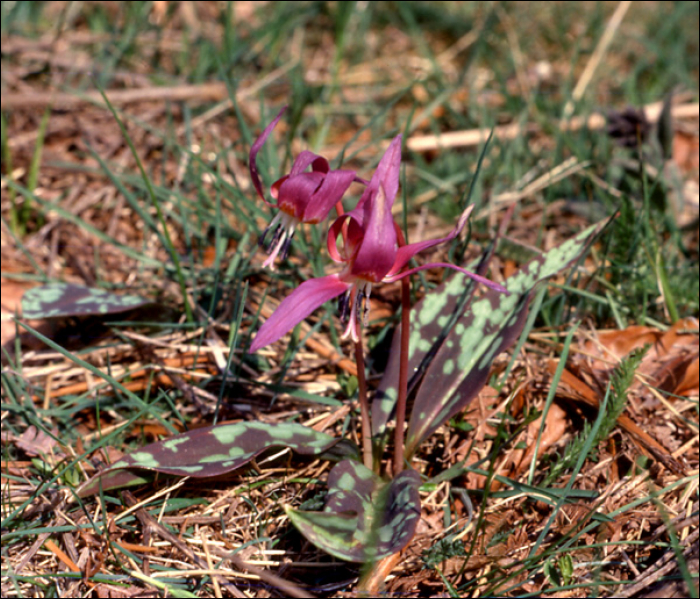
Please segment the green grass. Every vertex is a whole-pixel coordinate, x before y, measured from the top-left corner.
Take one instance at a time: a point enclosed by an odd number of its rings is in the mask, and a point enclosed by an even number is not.
[[[3,434],[19,436],[31,425],[58,442],[52,455],[29,456],[13,442],[3,442],[2,460],[31,462],[21,475],[3,471],[3,588],[13,596],[60,595],[80,578],[70,573],[14,572],[21,555],[45,532],[56,542],[77,529],[40,506],[52,503],[103,546],[106,570],[91,579],[115,587],[134,584],[132,559],[141,568],[145,557],[117,546],[118,539],[142,543],[142,526],[134,515],[120,521],[118,534],[108,533],[108,520],[127,508],[119,493],[105,493],[99,510],[93,500],[77,501],[72,491],[89,461],[104,447],[133,452],[149,440],[145,425],[159,422],[165,430],[260,414],[307,420],[329,405],[335,410],[343,391],[309,390],[297,384],[309,351],[294,345],[314,330],[343,354],[331,307],[318,312],[312,326],[295,333],[287,353],[271,362],[263,355],[244,354],[261,318],[256,305],[268,297],[281,298],[302,280],[322,274],[327,265],[324,233],[305,227],[294,240],[292,258],[272,273],[261,271],[256,241],[271,213],[256,197],[246,169],[250,144],[285,102],[291,104],[285,119],[257,157],[265,188],[287,171],[300,146],[321,152],[332,146],[331,162],[369,174],[381,154],[381,143],[401,131],[407,136],[492,127],[505,122],[531,123],[538,131],[492,142],[474,187],[475,215],[492,207],[494,196],[519,189],[573,156],[589,166],[518,201],[509,236],[540,248],[551,230],[559,241],[617,210],[620,215],[594,250],[595,276],[582,284],[577,273],[542,293],[540,310],[527,327],[566,332],[574,319],[597,329],[642,324],[664,327],[699,312],[697,235],[679,225],[669,199],[675,183],[665,176],[655,130],[641,149],[619,148],[603,130],[561,131],[558,120],[614,9],[605,3],[271,3],[242,18],[237,4],[190,3],[194,16],[183,13],[188,3],[168,3],[160,17],[153,3],[2,3],[2,33],[8,40],[60,40],[90,59],[90,68],[53,65],[49,55],[29,68],[20,50],[3,54],[3,67],[21,72],[22,90],[78,92],[224,81],[232,107],[198,126],[213,102],[176,103],[163,98],[162,112],[137,104],[98,109],[89,106],[76,111],[75,148],[55,158],[65,114],[2,109],[3,231],[8,229],[21,269],[3,268],[3,279],[44,281],[80,277],[74,256],[82,258],[96,286],[129,290],[155,299],[178,317],[118,323],[105,363],[94,357],[94,347],[69,349],[47,341],[57,358],[37,358],[25,351],[3,352],[2,392]],[[473,490],[474,516],[468,523],[458,517],[454,491],[461,483],[441,480],[437,493],[447,526],[455,523],[459,530],[425,540],[416,553],[451,596],[552,594],[575,588],[582,595],[605,595],[615,590],[605,552],[636,547],[603,539],[609,521],[690,492],[698,477],[664,481],[608,510],[574,486],[598,460],[623,400],[614,385],[604,409],[569,431],[571,438],[546,460],[533,461],[526,483],[498,474],[499,459],[539,411],[549,409],[542,394],[533,410],[516,418],[502,410],[478,462],[460,467],[462,476],[482,475],[505,485],[494,494]],[[698,97],[698,3],[633,3],[574,112],[577,117],[660,101],[673,89]],[[248,537],[229,523],[232,544],[298,551],[299,561],[329,560],[302,547],[298,535],[282,522],[282,504],[312,501],[323,487],[300,480],[278,484],[308,462],[272,463],[286,472],[257,467],[213,484],[211,493],[189,484],[147,504],[148,513],[186,514],[238,487],[238,517],[257,510],[268,527]],[[427,224],[451,227],[474,177],[480,146],[406,153],[402,183],[409,237],[417,235],[420,209],[437,218]],[[226,350],[226,371],[191,383],[208,394],[203,406],[192,403],[185,387],[158,387],[159,360],[125,334],[134,330],[166,345],[176,335],[202,355],[217,343]],[[528,550],[506,568],[498,566],[480,578],[445,569],[444,560],[498,553],[522,524],[539,520]],[[42,403],[45,381],[36,368],[61,361],[89,373],[95,388]],[[57,180],[66,174],[115,191],[119,200],[99,199],[84,211],[74,211],[69,186]],[[212,594],[211,577],[167,580],[168,594]],[[590,504],[581,526],[565,530],[555,518],[579,500]],[[312,587],[352,579],[358,572],[343,565],[335,578],[323,569],[305,571]],[[58,221],[59,266],[43,252],[42,226]],[[356,393],[351,376],[319,360],[307,369],[336,377],[345,393]],[[153,368],[142,390],[129,391],[129,359]],[[473,248],[487,245],[495,224],[484,217],[471,223]],[[496,501],[506,501],[516,515],[493,534]],[[198,527],[165,521],[165,525],[191,543],[199,542]],[[527,376],[514,360],[500,383],[511,389]],[[496,254],[521,265],[524,250],[506,240]],[[656,541],[659,551],[682,550],[674,533]],[[444,52],[469,33],[470,45],[448,61]],[[279,69],[283,72],[249,97],[245,91]],[[438,439],[422,456],[428,461],[442,456]],[[420,295],[433,277],[414,277],[414,292]],[[353,413],[338,422],[339,434],[354,427]],[[373,335],[381,340],[395,321],[387,318]],[[122,152],[108,152],[106,140],[123,139]],[[683,414],[697,428],[698,406]],[[397,309],[389,289],[377,295]],[[85,428],[108,431],[83,440]],[[16,141],[25,133],[36,134],[30,144]],[[153,560],[151,573],[171,568]],[[470,432],[452,430],[450,434],[470,440]],[[160,583],[141,578],[154,593]],[[538,348],[552,358],[562,354]],[[538,79],[538,68],[551,71]]]

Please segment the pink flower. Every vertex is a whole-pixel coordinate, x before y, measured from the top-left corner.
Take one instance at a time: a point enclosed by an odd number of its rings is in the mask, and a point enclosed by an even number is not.
[[[355,172],[347,170],[331,170],[329,163],[326,159],[309,151],[303,151],[294,161],[290,172],[271,185],[270,194],[276,201],[277,213],[260,238],[259,245],[264,245],[268,233],[272,230],[272,238],[267,247],[269,255],[262,266],[272,266],[277,256],[286,257],[295,230],[299,223],[317,223],[325,219],[334,205],[338,203],[347,189],[354,180],[365,182],[355,176]],[[253,144],[250,151],[249,166],[252,181],[259,196],[269,206],[276,205],[266,199],[256,163],[256,156],[287,108],[286,105],[278,115],[264,130],[260,136]],[[312,171],[306,172],[310,166]]]
[[[455,265],[444,263],[432,263],[408,270],[402,270],[416,253],[451,240],[462,230],[473,207],[467,208],[460,217],[456,228],[446,237],[398,247],[397,226],[390,211],[398,191],[401,151],[401,135],[392,141],[355,209],[337,218],[331,226],[328,236],[328,249],[333,260],[345,266],[340,273],[306,281],[285,298],[274,313],[261,327],[249,350],[253,352],[277,340],[326,301],[340,296],[341,319],[347,323],[343,337],[351,336],[353,340],[358,341],[357,322],[361,316],[366,324],[368,312],[368,301],[373,285],[380,282],[394,282],[419,270],[440,266],[458,270],[484,285],[508,293],[502,286]],[[337,246],[339,236],[344,240],[340,251]]]

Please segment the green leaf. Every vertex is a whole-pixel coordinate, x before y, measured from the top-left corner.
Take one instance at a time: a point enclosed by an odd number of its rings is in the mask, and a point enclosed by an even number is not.
[[[404,548],[414,536],[421,510],[418,489],[421,483],[419,474],[413,470],[405,470],[392,480],[387,483],[362,464],[347,459],[336,465],[328,476],[329,491],[324,509],[320,512],[302,511],[289,507],[285,508],[291,521],[307,539],[326,552],[338,558],[353,562],[368,563],[390,556]]]
[[[534,258],[506,281],[505,286],[511,294],[507,295],[489,289],[480,298],[469,305],[438,349],[428,367],[420,387],[417,392],[409,424],[406,447],[406,456],[411,457],[419,445],[447,420],[463,409],[477,394],[486,382],[493,360],[516,340],[526,321],[530,300],[536,287],[545,280],[571,265],[580,258],[610,219],[606,220],[588,228],[566,242],[544,254]],[[413,345],[430,347],[420,326],[448,317],[434,308],[429,311],[423,308],[427,313],[417,312],[410,338]],[[448,300],[436,298],[430,305],[444,304]]]
[[[51,318],[72,316],[113,314],[124,312],[151,303],[147,300],[135,295],[119,295],[100,289],[94,289],[78,285],[58,282],[48,284],[30,289],[25,292],[22,299],[22,313],[24,318],[29,319]]]
[[[132,570],[130,575],[152,585],[157,588],[166,591],[167,595],[165,596],[171,596],[180,599],[194,599],[199,596],[175,585],[170,585],[162,581],[152,577],[147,576],[136,570]]]
[[[303,455],[311,455],[336,460],[358,456],[357,448],[350,441],[333,437],[296,423],[271,424],[259,422],[244,422],[232,424],[222,424],[193,430],[146,446],[116,462],[81,486],[77,494],[83,497],[97,492],[145,482],[145,478],[137,471],[141,469],[172,475],[198,477],[218,476],[239,468],[264,451],[273,447],[287,447]]]
[[[407,386],[409,395],[423,377],[427,368],[472,296],[476,288],[474,281],[461,273],[457,274],[426,295],[414,305],[411,311],[411,335],[409,345],[409,357],[408,372],[412,374]],[[372,403],[372,433],[375,443],[382,444],[387,424],[393,414],[398,394],[397,387],[400,365],[400,348],[401,326],[399,325],[394,334],[388,363]],[[510,217],[505,220],[498,233],[484,252],[475,269],[476,274],[485,276],[498,241]]]

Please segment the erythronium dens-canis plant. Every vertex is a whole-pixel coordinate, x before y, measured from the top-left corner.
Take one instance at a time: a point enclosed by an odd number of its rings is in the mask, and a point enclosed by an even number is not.
[[[284,108],[253,144],[250,154],[250,172],[256,191],[267,204],[280,210],[260,240],[273,230],[269,256],[263,264],[270,267],[277,256],[285,256],[295,227],[302,222],[313,224],[325,219],[335,205],[338,215],[328,230],[327,243],[330,256],[341,268],[339,273],[305,281],[283,300],[270,318],[262,325],[250,348],[251,353],[276,341],[325,302],[338,297],[345,336],[352,339],[357,362],[362,446],[294,423],[241,422],[201,428],[154,443],[122,458],[78,488],[79,496],[145,482],[142,470],[195,477],[217,476],[240,467],[270,448],[284,446],[296,452],[338,462],[328,475],[326,503],[323,511],[304,511],[285,507],[290,520],[312,543],[340,559],[370,564],[401,551],[412,539],[421,513],[419,491],[421,476],[410,464],[419,444],[472,400],[486,381],[492,361],[515,341],[524,325],[530,300],[537,285],[578,260],[608,221],[595,224],[549,252],[538,255],[500,285],[484,278],[492,249],[487,252],[474,273],[454,264],[434,263],[407,269],[411,257],[424,250],[455,238],[464,227],[472,207],[463,210],[453,231],[443,238],[407,245],[390,212],[399,188],[401,135],[393,139],[368,183],[351,171],[331,169],[327,159],[304,151],[295,160],[290,172],[271,186],[276,205],[265,198],[256,163],[257,154],[282,116]],[[402,319],[386,372],[370,415],[360,326],[366,323],[369,295],[374,284],[396,282],[402,283]],[[446,266],[459,272],[450,280],[427,294],[411,309],[408,277],[418,269]],[[340,200],[354,180],[367,185],[354,210],[343,213]],[[395,424],[392,469],[385,468],[386,431],[393,416]],[[417,391],[408,426],[405,431],[408,372],[414,373],[409,385]],[[470,302],[476,284],[486,285],[485,294]]]

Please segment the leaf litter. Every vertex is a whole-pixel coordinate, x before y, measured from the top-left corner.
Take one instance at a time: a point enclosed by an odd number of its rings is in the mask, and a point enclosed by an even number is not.
[[[22,517],[50,527],[54,545],[35,543],[46,536],[9,536],[11,557],[4,556],[3,569],[26,577],[66,571],[56,547],[84,573],[182,571],[213,555],[230,581],[259,597],[273,590],[226,559],[241,547],[246,560],[300,583],[313,570],[316,594],[344,596],[358,574],[293,538],[279,505],[313,500],[327,476],[326,464],[293,458],[287,453],[202,487],[190,482],[176,488],[161,481],[139,489],[139,501],[146,507],[154,503],[161,526],[179,533],[198,560],[150,528],[130,529],[111,524],[103,536],[87,525],[98,511],[76,512],[66,474],[46,485],[62,466],[48,474],[25,464],[19,477],[13,469],[46,445],[46,433],[26,427],[14,441],[2,441],[15,449],[3,456],[3,519],[26,501]],[[471,580],[488,580],[488,572],[499,568],[512,573],[511,586],[522,580],[519,592],[541,592],[548,580],[540,574],[533,577],[517,569],[546,524],[552,505],[503,485],[489,470],[489,456],[499,447],[492,471],[524,484],[537,447],[536,476],[545,471],[585,422],[595,420],[595,404],[570,403],[569,383],[563,377],[547,416],[540,415],[552,378],[551,362],[562,340],[561,332],[538,329],[516,357],[510,375],[501,388],[485,387],[472,404],[434,435],[418,456],[427,475],[438,473],[436,463],[481,469],[423,491],[426,524],[387,583],[387,593],[432,595],[445,592],[444,575],[453,586]],[[680,474],[669,470],[652,450],[652,468],[634,465],[647,449],[616,429],[577,473],[576,489],[597,491],[595,502],[581,500],[563,505],[547,537],[581,534],[574,556],[581,569],[597,560],[610,564],[605,574],[619,581],[630,577],[627,563],[647,565],[653,550],[642,545],[594,547],[603,540],[666,538],[667,517],[680,524],[679,535],[689,540],[697,490],[697,412],[697,321],[684,321],[665,330],[652,327],[605,332],[583,327],[572,344],[567,368],[587,395],[601,405],[612,369],[632,350],[650,344],[631,387],[625,414],[679,464]],[[93,441],[121,428],[123,436],[113,442],[167,434],[184,418],[190,427],[208,423],[223,386],[231,392],[219,414],[236,421],[284,422],[291,417],[311,425],[332,417],[334,409],[303,402],[289,393],[252,386],[240,372],[252,378],[258,371],[225,343],[231,328],[220,322],[213,328],[162,334],[145,328],[139,331],[155,342],[155,356],[145,356],[138,344],[120,334],[95,347],[83,339],[78,343],[90,362],[134,393],[182,395],[167,369],[203,394],[209,411],[189,405],[168,406],[156,415],[144,413],[133,419],[108,401],[96,421],[93,402],[124,393],[54,351],[36,348],[21,354],[23,391],[15,396],[44,410],[68,407],[69,417],[40,412],[49,431],[54,417],[69,440],[67,463],[89,472],[117,459],[109,443],[97,451]],[[77,112],[58,112],[50,119],[37,196],[62,205],[69,213],[165,264],[168,258],[98,168],[89,148],[126,173],[134,166],[115,125],[102,109],[86,107]],[[47,208],[44,225],[28,232],[24,242],[34,260],[54,278],[92,286],[97,278],[133,293],[178,305],[177,290],[162,277],[162,268],[145,265]],[[306,346],[289,365],[279,355],[265,378],[274,381],[277,364],[285,368],[293,389],[315,394],[340,392],[336,362]],[[542,204],[524,199],[522,216],[507,235],[546,249],[584,227],[580,216],[560,214],[541,245],[532,234],[532,223],[544,218]],[[28,163],[37,118],[19,109],[12,124],[16,165]],[[129,584],[118,591],[114,583],[74,581],[64,591],[69,595],[91,588],[99,595],[129,596],[153,587]],[[216,148],[215,139],[240,137],[235,122],[224,120],[201,127],[201,147]],[[9,255],[13,274],[35,272],[27,256],[8,243],[3,229],[3,272]],[[133,124],[129,129],[139,147],[156,155],[164,143]],[[160,100],[138,104],[140,115],[152,123],[163,123],[168,116]],[[481,492],[509,489],[506,496],[472,496],[476,516],[454,493],[459,487]],[[179,161],[165,160],[164,184],[178,181]],[[497,256],[491,270],[505,274],[520,262]],[[598,512],[608,514],[621,509],[612,521],[584,531]],[[324,327],[315,334],[324,347],[336,347]],[[374,300],[394,309],[397,304],[389,290]],[[659,503],[647,502],[628,508],[631,501],[648,497],[654,489]],[[237,374],[221,384],[229,356]],[[109,502],[102,506],[113,519],[124,509]],[[507,369],[509,357],[495,363],[492,378]],[[345,416],[330,426],[338,431],[353,424]],[[119,550],[117,561],[107,555],[120,544],[132,551]],[[250,287],[253,298],[262,298],[262,284]],[[93,449],[88,459],[77,460],[83,446]],[[155,495],[164,491],[173,504],[159,503]],[[582,267],[592,274],[597,265],[588,258]],[[310,371],[322,387],[303,382]],[[241,175],[243,164],[231,164],[231,173]],[[175,240],[183,253],[188,249],[184,237]],[[9,391],[3,370],[3,403]],[[692,477],[687,486],[677,484],[681,476]],[[255,114],[255,101],[243,109]],[[100,267],[92,262],[98,251]],[[443,547],[445,559],[434,550]]]

